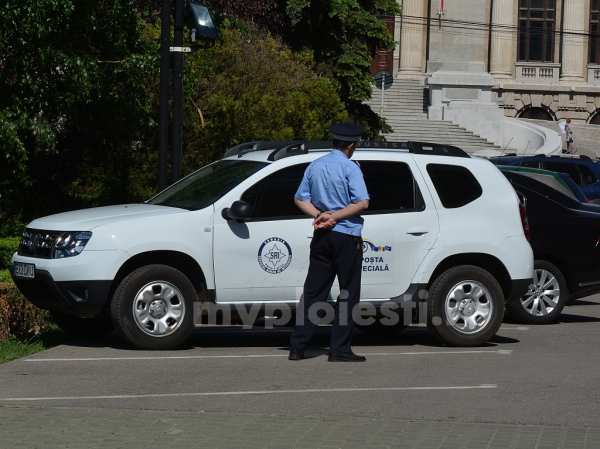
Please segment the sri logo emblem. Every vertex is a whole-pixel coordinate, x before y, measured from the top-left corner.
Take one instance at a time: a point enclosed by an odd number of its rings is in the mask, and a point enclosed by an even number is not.
[[[263,270],[272,274],[277,274],[283,272],[289,265],[292,259],[292,250],[286,241],[277,237],[273,237],[264,241],[260,247],[258,253],[258,261]]]

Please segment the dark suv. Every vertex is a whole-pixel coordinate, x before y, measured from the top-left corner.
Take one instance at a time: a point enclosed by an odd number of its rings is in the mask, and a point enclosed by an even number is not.
[[[538,180],[517,172],[501,171],[512,184],[526,210],[530,233],[530,243],[534,253],[534,281],[529,290],[520,300],[507,305],[507,312],[520,321],[532,324],[543,324],[555,321],[568,301],[600,292],[600,206],[584,204]]]
[[[544,155],[526,156],[519,157],[512,155],[510,156],[502,156],[488,159],[495,164],[538,168],[546,170],[565,173],[569,174],[573,181],[578,184],[585,195],[590,201],[596,199],[600,198],[600,161],[591,159],[582,155],[578,157],[566,156],[548,156]]]

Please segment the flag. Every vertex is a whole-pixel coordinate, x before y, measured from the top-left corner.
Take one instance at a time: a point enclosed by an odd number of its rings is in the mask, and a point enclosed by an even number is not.
[[[445,1],[443,0],[441,0],[441,11],[442,13],[445,12]]]

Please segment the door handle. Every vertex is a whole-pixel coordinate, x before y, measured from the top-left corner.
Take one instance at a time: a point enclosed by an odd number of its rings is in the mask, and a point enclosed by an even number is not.
[[[420,236],[428,233],[429,231],[428,229],[420,228],[410,228],[412,229],[407,229],[406,232],[408,234],[416,236]]]

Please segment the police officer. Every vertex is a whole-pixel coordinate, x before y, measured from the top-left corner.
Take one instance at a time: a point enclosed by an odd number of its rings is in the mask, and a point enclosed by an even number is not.
[[[365,131],[362,125],[351,123],[340,123],[331,126],[330,130],[333,134],[333,151],[314,161],[307,167],[302,181],[295,195],[295,204],[305,213],[315,219],[313,223],[314,231],[310,249],[310,263],[303,293],[297,312],[297,322],[290,340],[289,360],[301,360],[304,356],[304,350],[318,327],[315,311],[310,306],[326,303],[334,280],[337,275],[341,294],[333,306],[335,314],[333,319],[328,362],[361,362],[367,359],[352,352],[351,341],[354,326],[352,311],[359,301],[360,295],[362,259],[362,245],[361,232],[364,220],[358,215],[369,206],[369,197],[360,167],[356,162],[350,160],[356,147],[356,143]]]

